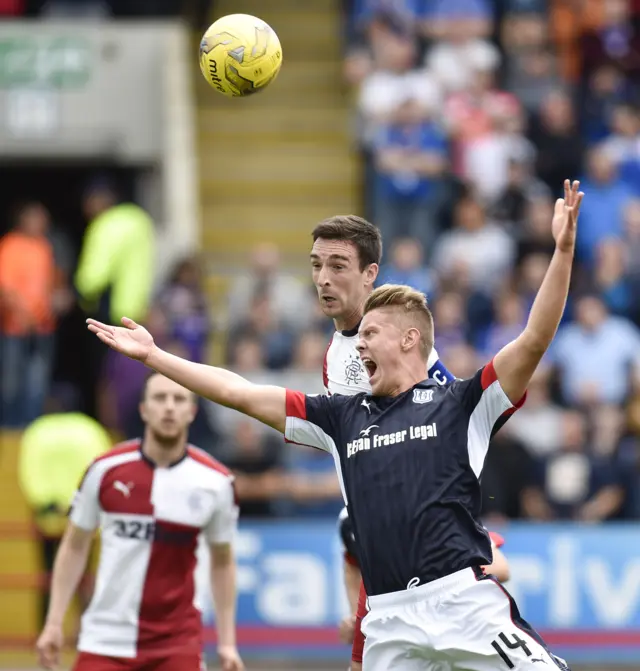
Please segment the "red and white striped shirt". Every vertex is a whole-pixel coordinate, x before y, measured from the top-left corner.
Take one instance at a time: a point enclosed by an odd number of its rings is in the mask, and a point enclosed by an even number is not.
[[[83,617],[78,649],[83,652],[116,657],[135,658],[142,652],[162,656],[178,652],[201,652],[201,616],[195,596],[194,574],[198,541],[201,534],[206,542],[218,544],[232,542],[237,525],[238,511],[230,472],[204,452],[192,446],[187,447],[184,457],[169,467],[156,467],[142,452],[141,441],[135,440],[117,447],[94,461],[87,470],[72,505],[70,519],[73,524],[85,530],[101,529],[101,554],[94,594],[90,605]]]

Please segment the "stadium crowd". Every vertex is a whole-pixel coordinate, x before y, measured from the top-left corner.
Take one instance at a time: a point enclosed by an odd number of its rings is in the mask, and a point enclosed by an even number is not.
[[[549,229],[553,205],[565,177],[580,177],[586,196],[580,219],[578,264],[565,321],[553,347],[530,388],[527,403],[494,439],[483,477],[487,522],[522,518],[597,521],[640,518],[640,90],[640,19],[638,3],[630,0],[567,2],[560,0],[356,0],[345,4],[345,80],[353,96],[358,142],[366,168],[365,195],[367,214],[383,231],[386,252],[378,283],[404,282],[427,293],[434,312],[437,350],[447,367],[457,376],[468,376],[520,331],[554,248]],[[17,212],[13,231],[0,240],[1,339],[4,360],[15,364],[3,371],[3,426],[22,428],[53,407],[46,401],[55,397],[57,410],[83,409],[119,438],[136,437],[142,431],[136,405],[147,374],[143,366],[111,352],[88,350],[97,374],[88,381],[95,401],[87,405],[76,381],[53,369],[53,333],[71,311],[97,315],[108,278],[97,289],[81,270],[51,228],[44,206],[31,202]],[[163,347],[197,361],[208,359],[211,333],[225,331],[226,364],[251,379],[321,393],[323,357],[333,326],[320,313],[311,283],[286,272],[273,245],[264,244],[252,251],[250,267],[229,286],[227,321],[210,315],[198,259],[183,259],[158,289],[138,298],[145,323]],[[341,503],[332,460],[319,451],[288,447],[277,434],[203,400],[190,439],[234,469],[244,516],[336,515]],[[33,249],[34,284],[21,281],[24,264],[3,263],[21,246]],[[152,245],[142,213],[134,213],[144,244],[134,246],[139,252]]]

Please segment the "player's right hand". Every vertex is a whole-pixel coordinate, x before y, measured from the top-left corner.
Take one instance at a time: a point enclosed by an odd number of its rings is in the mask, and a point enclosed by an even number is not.
[[[36,648],[38,652],[39,664],[46,669],[54,669],[58,666],[60,659],[60,655],[64,641],[64,634],[61,626],[48,624],[44,628],[36,644]]]
[[[146,329],[127,317],[122,317],[123,327],[111,326],[92,319],[87,319],[87,324],[90,331],[97,335],[100,340],[115,350],[131,358],[145,362],[154,348],[154,339]]]
[[[354,639],[355,629],[356,617],[352,615],[348,615],[340,622],[339,629],[339,636],[341,641],[346,644],[352,644]]]

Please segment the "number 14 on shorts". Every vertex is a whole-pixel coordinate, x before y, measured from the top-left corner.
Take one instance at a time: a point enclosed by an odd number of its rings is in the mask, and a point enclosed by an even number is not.
[[[517,634],[509,636],[504,633],[500,633],[496,639],[491,642],[492,647],[493,647],[509,669],[514,669],[515,665],[507,651],[516,651],[520,648],[527,658],[532,658],[532,653],[526,641]],[[538,661],[542,664],[546,664],[546,660],[542,658],[536,659],[533,658],[528,661],[533,662]]]

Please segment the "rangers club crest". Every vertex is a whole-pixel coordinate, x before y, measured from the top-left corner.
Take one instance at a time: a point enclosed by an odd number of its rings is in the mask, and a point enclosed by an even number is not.
[[[354,384],[355,385],[359,384],[363,380],[364,370],[359,355],[355,355],[351,354],[347,360],[344,374],[348,385]]]

